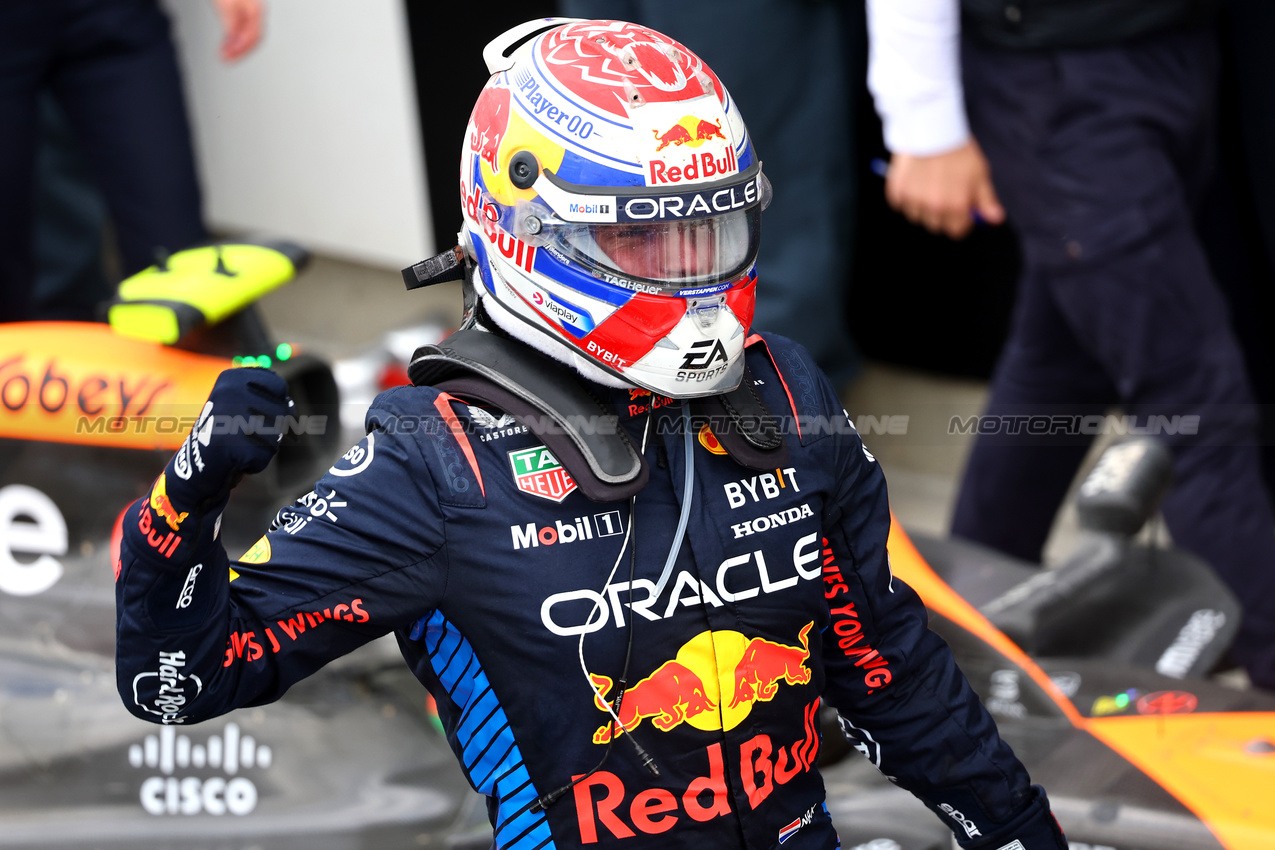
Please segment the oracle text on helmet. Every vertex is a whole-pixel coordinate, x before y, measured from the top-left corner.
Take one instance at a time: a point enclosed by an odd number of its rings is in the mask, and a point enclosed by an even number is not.
[[[630,222],[657,219],[662,220],[709,216],[747,207],[756,203],[758,199],[757,182],[753,180],[746,183],[710,192],[654,197],[637,197],[626,200],[620,211],[619,221]]]

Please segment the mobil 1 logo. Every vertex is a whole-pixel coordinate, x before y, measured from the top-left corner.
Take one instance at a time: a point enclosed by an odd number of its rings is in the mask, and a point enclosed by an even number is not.
[[[586,516],[582,516],[569,520],[556,520],[552,523],[537,527],[535,523],[509,526],[514,550],[518,550],[620,535],[624,530],[622,514],[617,510]]]

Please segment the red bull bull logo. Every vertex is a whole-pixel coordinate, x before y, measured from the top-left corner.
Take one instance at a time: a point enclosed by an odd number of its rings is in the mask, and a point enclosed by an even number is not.
[[[679,662],[672,660],[664,663],[651,674],[624,693],[618,715],[622,731],[631,731],[644,719],[651,718],[654,727],[667,732],[692,717],[717,708],[717,703],[708,697],[704,683],[698,674]],[[613,686],[610,677],[593,674],[591,678],[600,693],[594,697],[599,710],[607,710],[604,698]],[[594,743],[605,744],[611,740],[615,722],[598,728],[593,737]]]
[[[698,122],[696,130],[696,141],[702,141],[709,140],[715,138],[725,140],[725,136],[722,132],[721,123],[720,119],[711,124],[703,119]]]
[[[778,682],[783,681],[791,685],[810,683],[811,671],[805,664],[809,657],[809,634],[814,622],[803,627],[798,636],[800,647],[793,647],[754,637],[748,644],[743,657],[736,668],[734,694],[729,707],[734,708],[745,702],[766,701],[772,700],[778,690]]]
[[[715,138],[725,140],[720,119],[712,123],[694,116],[686,115],[665,132],[661,133],[653,128],[652,133],[659,144],[656,148],[657,153],[672,145],[677,146],[686,145],[696,148],[704,142]]]
[[[493,173],[499,174],[498,154],[499,148],[508,127],[510,112],[510,89],[501,87],[483,89],[474,109],[470,121],[472,127],[469,139],[470,150],[489,166]]]
[[[175,509],[166,493],[166,475],[161,473],[152,490],[150,497],[150,506],[167,524],[172,531],[178,531],[182,522],[187,518],[188,512],[179,512]]]
[[[754,704],[775,698],[781,682],[791,685],[810,683],[812,674],[808,666],[810,622],[798,633],[798,646],[790,646],[761,638],[748,638],[736,631],[702,632],[683,645],[676,656],[624,692],[614,719],[598,728],[592,737],[595,744],[606,744],[615,736],[634,730],[646,718],[658,730],[667,732],[684,723],[705,731],[730,730],[746,719]],[[614,684],[608,676],[590,674],[596,690],[594,701],[599,711],[607,711],[607,697]]]
[[[682,145],[691,142],[693,138],[688,130],[679,123],[674,125],[667,131],[660,133],[653,129],[652,132],[659,144],[656,149],[656,153],[662,151],[670,145]]]

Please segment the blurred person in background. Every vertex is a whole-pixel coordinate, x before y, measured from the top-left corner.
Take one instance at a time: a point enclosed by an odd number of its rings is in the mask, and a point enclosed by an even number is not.
[[[1268,491],[1275,494],[1275,159],[1269,155],[1275,148],[1275,56],[1269,48],[1275,36],[1275,4],[1265,0],[1227,0],[1219,24],[1222,65],[1219,123],[1221,128],[1220,169],[1200,220],[1202,238],[1217,278],[1226,294],[1257,402],[1262,410],[1261,443],[1264,476]]]
[[[66,157],[67,146],[74,143],[106,205],[118,244],[122,275],[130,275],[153,263],[157,250],[176,251],[205,239],[199,187],[180,76],[166,18],[157,0],[10,0],[0,5],[0,156],[0,322],[31,319],[36,276],[35,250],[66,255],[87,238],[94,247],[101,242],[93,222],[100,222],[100,201],[82,190]],[[262,21],[262,0],[212,0],[225,32],[220,55],[228,62],[242,57],[260,41]],[[91,279],[81,262],[41,281],[42,291],[55,294]],[[37,155],[42,129],[47,142],[62,148]],[[38,203],[35,179],[53,180],[55,185],[40,188]],[[39,228],[33,225],[37,208],[44,217]],[[41,104],[42,96],[56,102]]]
[[[33,256],[31,297],[26,318],[33,320],[86,320],[95,318],[98,306],[111,297],[113,288],[102,245],[109,221],[105,203],[93,183],[67,118],[52,94],[44,89],[38,97],[38,135],[35,165],[32,234]]]
[[[761,289],[757,300],[756,327],[787,336],[805,346],[837,387],[843,388],[859,374],[862,364],[845,319],[850,287],[857,190],[853,117],[858,88],[849,77],[858,38],[852,35],[852,19],[845,4],[812,0],[742,0],[688,3],[683,0],[558,0],[562,14],[574,17],[628,20],[651,26],[697,48],[706,61],[732,82],[732,95],[737,99],[759,149],[766,151],[765,167],[779,189],[767,213],[767,233],[758,261],[760,279],[784,283]]]
[[[1226,0],[1223,36],[1225,47],[1230,52],[1234,77],[1231,81],[1236,90],[1240,133],[1245,155],[1245,163],[1254,211],[1260,234],[1260,245],[1270,266],[1275,268],[1275,158],[1270,155],[1275,149],[1275,56],[1270,49],[1275,33],[1275,4],[1264,0]]]
[[[1173,453],[1176,484],[1161,506],[1175,543],[1207,560],[1244,603],[1245,615],[1232,653],[1256,683],[1275,689],[1275,520],[1259,471],[1254,400],[1227,309],[1195,230],[1196,208],[1213,173],[1217,55],[1208,2],[1190,0],[1061,0],[1043,5],[1001,0],[869,0],[870,84],[892,156],[885,190],[890,203],[919,225],[960,239],[980,220],[993,225],[1009,219],[1022,242],[1023,266],[1011,332],[992,379],[987,417],[969,458],[954,512],[951,533],[1038,562],[1057,510],[1092,440],[1073,423],[1117,405],[1144,426],[1156,421]],[[1029,415],[1057,416],[1044,436],[1027,436],[1022,424]]]

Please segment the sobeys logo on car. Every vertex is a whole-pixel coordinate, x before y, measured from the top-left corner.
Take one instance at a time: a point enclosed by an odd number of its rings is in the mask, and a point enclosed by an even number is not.
[[[520,490],[531,495],[557,502],[563,501],[577,486],[573,479],[549,449],[542,445],[508,452],[516,484]]]

